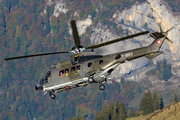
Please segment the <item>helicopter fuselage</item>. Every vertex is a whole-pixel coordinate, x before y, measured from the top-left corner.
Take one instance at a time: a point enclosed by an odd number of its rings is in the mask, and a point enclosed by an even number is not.
[[[149,46],[135,49],[122,52],[119,52],[103,56],[98,54],[95,52],[82,52],[78,54],[72,55],[70,59],[51,66],[51,77],[48,78],[48,82],[47,83],[43,85],[43,91],[46,92],[58,92],[73,88],[75,88],[81,86],[85,86],[92,82],[89,81],[91,75],[92,79],[93,77],[93,82],[98,83],[102,83],[106,81],[113,70],[120,64],[125,63],[123,62],[128,61],[145,56],[149,59],[151,59],[163,53],[159,51],[160,48],[165,38],[160,38],[162,39],[157,39],[150,45]],[[162,41],[159,45],[158,40]],[[75,61],[75,63],[73,59],[77,59]]]
[[[149,33],[149,31],[146,31],[134,34],[108,41],[98,44],[86,47],[83,47],[81,44],[80,37],[79,37],[75,19],[70,22],[72,30],[72,34],[74,39],[74,44],[75,46],[69,51],[65,51],[48,53],[44,53],[28,55],[6,58],[3,60],[9,60],[25,58],[32,57],[48,55],[57,54],[74,53],[69,60],[63,61],[57,64],[51,66],[51,70],[47,71],[38,83],[36,83],[35,89],[39,91],[44,91],[45,93],[49,92],[50,97],[55,100],[56,96],[52,93],[56,92],[55,93],[69,89],[74,88],[81,86],[86,86],[87,84],[96,83],[100,83],[100,87],[99,85],[100,90],[104,90],[105,88],[104,84],[101,83],[105,82],[108,78],[111,73],[118,65],[131,60],[145,56],[146,58],[151,59],[161,54],[163,52],[159,51],[159,50],[164,42],[165,39],[172,43],[174,43],[167,36],[169,31],[173,29],[173,27],[168,30],[165,32],[163,32],[161,27],[159,23],[160,31],[161,32],[156,32],[148,34],[155,39],[152,43],[152,44],[146,47],[139,48],[122,52],[119,52],[107,55],[100,55],[95,52],[91,51],[92,52],[84,52],[85,50],[98,48],[119,42],[124,40],[142,35]]]

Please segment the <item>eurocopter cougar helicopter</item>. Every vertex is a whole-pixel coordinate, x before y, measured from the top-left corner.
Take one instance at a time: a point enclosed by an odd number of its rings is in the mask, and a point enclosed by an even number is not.
[[[35,89],[38,91],[44,91],[45,93],[49,93],[50,97],[55,100],[56,96],[54,93],[55,93],[74,88],[82,86],[85,86],[92,83],[100,83],[99,88],[100,90],[104,90],[106,85],[102,84],[109,79],[109,76],[116,67],[126,61],[128,61],[141,57],[145,56],[146,58],[151,59],[161,54],[163,52],[159,51],[159,50],[166,39],[172,43],[172,41],[167,38],[167,34],[172,28],[168,30],[165,32],[162,31],[160,24],[159,23],[160,31],[160,32],[149,33],[149,32],[150,31],[146,31],[134,34],[124,37],[120,38],[110,41],[95,45],[84,48],[81,44],[77,29],[75,20],[72,20],[71,23],[72,31],[75,45],[72,49],[71,51],[59,52],[39,54],[30,55],[14,57],[10,58],[6,58],[3,60],[9,60],[22,58],[39,56],[66,53],[74,53],[69,60],[63,61],[58,63],[51,66],[51,70],[47,71],[38,83],[36,83]],[[101,47],[117,42],[134,37],[145,34],[148,34],[155,39],[149,46],[135,49],[122,52],[118,52],[116,53],[103,56],[98,54],[98,53],[93,51],[93,49]],[[87,49],[92,49],[91,51],[83,51]]]

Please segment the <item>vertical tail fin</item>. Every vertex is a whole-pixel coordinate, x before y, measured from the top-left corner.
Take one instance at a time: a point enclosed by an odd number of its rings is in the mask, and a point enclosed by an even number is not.
[[[162,35],[162,34],[155,32],[157,33],[150,33],[150,37],[152,35],[156,36],[156,39],[155,37],[152,38],[155,38],[155,39],[150,46],[150,47],[152,50],[152,51],[156,52],[154,51],[159,51],[159,50],[164,42],[166,38],[163,36]],[[160,37],[157,37],[158,36]]]
[[[159,51],[159,50],[164,42],[166,40],[167,40],[171,43],[172,43],[174,42],[170,40],[167,36],[169,31],[173,29],[175,27],[173,27],[169,29],[165,32],[163,32],[161,26],[159,22],[158,26],[159,24],[160,32],[158,32],[150,33],[149,35],[155,39],[151,45],[150,44],[150,49],[151,47],[152,51]]]

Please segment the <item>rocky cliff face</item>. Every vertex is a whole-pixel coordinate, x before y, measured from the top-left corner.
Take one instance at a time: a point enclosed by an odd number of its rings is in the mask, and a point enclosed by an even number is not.
[[[166,55],[161,55],[154,59],[153,58],[154,63],[156,60],[165,58],[168,60],[178,60],[179,58],[179,40],[180,42],[179,33],[180,35],[179,28],[179,16],[173,16],[172,12],[159,0],[148,0],[147,2],[140,5],[134,5],[131,9],[122,11],[122,12],[117,11],[112,17],[117,26],[121,26],[125,31],[126,29],[130,32],[128,33],[131,34],[146,30],[150,30],[151,32],[155,31],[159,31],[158,23],[161,23],[162,28],[163,32],[173,27],[175,28],[168,33],[168,38],[169,38],[175,43],[171,44],[166,41],[162,48],[162,51],[164,51]],[[106,54],[109,50],[114,52],[118,50],[119,51],[124,51],[129,49],[136,48],[149,45],[153,40],[152,38],[148,37],[146,36],[148,35],[143,35],[123,42],[119,42],[118,45],[112,45],[107,48],[103,48]],[[114,76],[117,76],[120,72],[120,74],[127,73],[131,70],[134,69],[141,67],[148,62],[148,59],[144,58],[139,58],[141,59],[134,60],[121,65],[114,72]],[[97,43],[94,41],[100,41],[103,36],[103,30],[101,30],[102,37],[95,35],[97,36],[96,38],[94,34],[98,32],[96,32],[92,34],[91,39],[92,43]],[[110,30],[109,33],[105,34],[109,36],[113,36],[116,38],[119,36],[115,35],[113,35]],[[133,77],[129,79],[135,79],[135,77]],[[105,41],[108,39],[102,39]],[[139,77],[143,76],[145,75],[141,75]],[[108,31],[107,28],[106,31]]]
[[[118,12],[114,14],[114,17],[116,22],[121,22],[119,21],[124,20],[125,22],[125,24],[129,24],[129,22],[134,23],[136,27],[140,28],[140,29],[145,25],[150,29],[154,31],[159,31],[158,25],[156,24],[160,22],[162,27],[163,31],[165,31],[172,27],[175,27],[175,29],[171,30],[168,35],[168,37],[175,43],[173,44],[165,44],[166,49],[167,51],[170,50],[170,54],[168,54],[168,60],[169,59],[174,59],[172,60],[179,59],[179,40],[180,42],[179,35],[179,16],[173,16],[172,12],[168,10],[167,6],[166,6],[159,0],[148,0],[147,3],[146,3],[139,5],[135,5],[129,10],[125,10],[121,13]],[[172,57],[169,58],[169,55],[170,56]]]
[[[180,37],[179,39],[180,34],[179,27],[180,29],[179,20],[179,16],[173,16],[172,12],[165,6],[161,0],[146,0],[148,1],[142,4],[136,4],[132,6],[133,7],[127,10],[123,10],[122,12],[116,11],[113,15],[111,19],[112,22],[116,23],[117,27],[121,26],[124,31],[128,31],[128,34],[132,34],[143,31],[148,30],[152,32],[156,31],[160,31],[157,23],[161,22],[162,30],[165,31],[174,26],[175,28],[168,33],[168,38],[169,38],[175,43],[171,44],[166,41],[164,45],[162,47],[162,51],[164,51],[166,55],[161,55],[154,59],[153,60],[154,64],[156,60],[160,59],[165,58],[168,60],[177,60],[179,59],[179,55],[180,49],[179,45]],[[147,36],[148,35],[144,35],[124,41],[117,44],[110,45],[99,49],[101,55],[102,54],[107,54],[121,51],[125,51],[131,49],[142,47],[149,45],[153,40],[152,38]],[[90,39],[92,44],[95,44],[122,37],[114,33],[112,29],[106,27],[108,26],[101,23],[96,24],[98,25],[93,25],[91,30],[92,30]],[[130,70],[137,69],[141,67],[146,64],[149,60],[143,57],[132,61],[127,62],[121,65],[113,72],[113,76],[117,76],[120,74],[128,73]],[[77,25],[78,29],[80,35],[84,34],[87,27],[92,25],[93,21],[90,14],[86,20],[81,20],[77,21]],[[69,10],[67,9],[65,3],[63,3],[63,0],[55,0],[56,3],[54,11],[54,16],[58,16],[58,13],[62,12],[66,13],[65,12]],[[48,1],[49,5],[52,4],[51,0]],[[74,15],[79,15],[76,11]],[[69,33],[71,34],[71,29],[69,29]],[[140,75],[139,78],[143,76],[145,75]],[[135,76],[130,79],[135,79]],[[60,6],[62,7],[57,7]],[[123,34],[125,33],[120,33]]]

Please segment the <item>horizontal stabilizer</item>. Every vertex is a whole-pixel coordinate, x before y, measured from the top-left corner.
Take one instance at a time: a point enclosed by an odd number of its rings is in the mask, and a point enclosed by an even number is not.
[[[153,52],[145,55],[146,58],[151,59],[156,57],[161,54],[163,53],[160,51],[156,52]]]

